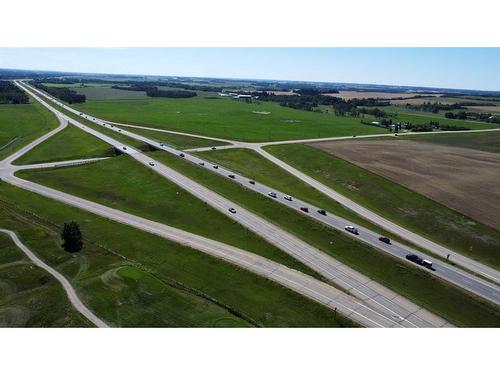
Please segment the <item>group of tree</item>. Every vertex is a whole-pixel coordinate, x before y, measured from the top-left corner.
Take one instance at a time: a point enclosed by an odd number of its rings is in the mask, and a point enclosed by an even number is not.
[[[493,123],[500,123],[500,117],[492,115],[491,113],[462,111],[460,111],[455,113],[451,112],[446,112],[444,117],[451,119],[467,120],[467,119]]]
[[[80,251],[83,247],[83,237],[80,228],[79,224],[73,221],[69,222],[65,222],[61,231],[62,247],[68,252],[72,253]]]
[[[126,85],[113,85],[112,88],[121,90],[136,91],[144,91],[148,97],[181,98],[189,98],[197,96],[197,94],[195,91],[181,90],[162,90],[158,88],[157,83],[146,83],[143,82]]]
[[[34,86],[61,100],[66,102],[69,104],[82,103],[86,101],[86,97],[82,94],[78,94],[77,92],[66,87],[53,87],[45,85],[39,81],[35,81]]]
[[[29,103],[29,98],[26,93],[17,87],[16,85],[9,81],[0,80],[0,104],[25,104]]]

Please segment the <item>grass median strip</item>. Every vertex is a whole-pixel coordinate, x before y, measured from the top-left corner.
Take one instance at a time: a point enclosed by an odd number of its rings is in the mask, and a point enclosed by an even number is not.
[[[68,125],[66,128],[49,139],[36,147],[16,160],[14,164],[22,165],[57,161],[66,160],[92,158],[114,156],[115,153],[112,147],[97,138],[90,135],[72,125]]]
[[[306,145],[280,145],[265,148],[270,153],[358,203],[418,234],[422,235],[475,259],[498,269],[500,265],[500,259],[498,251],[500,247],[500,232],[463,215],[436,202],[387,179],[325,152]]]
[[[153,157],[187,176],[256,213],[344,263],[419,304],[425,308],[436,313],[456,325],[471,326],[500,326],[500,310],[493,305],[480,299],[425,272],[391,257],[384,255],[364,244],[349,238],[343,234],[259,194],[245,188],[225,178],[165,152],[156,152]]]
[[[153,171],[146,168],[133,159],[124,155],[96,163],[66,168],[47,169],[20,171],[18,176],[98,203],[188,231],[250,251],[312,275],[320,277],[301,263],[267,242],[260,237],[179,187],[174,183],[167,180]]]
[[[353,326],[352,322],[323,306],[266,279],[195,250],[32,193],[0,182],[0,226],[16,231],[25,244],[46,262],[66,276],[77,290],[81,299],[101,318],[115,326],[209,327],[214,326],[316,327]],[[59,232],[63,222],[75,219],[81,226],[85,241],[84,250],[75,254],[66,253],[60,247]]]

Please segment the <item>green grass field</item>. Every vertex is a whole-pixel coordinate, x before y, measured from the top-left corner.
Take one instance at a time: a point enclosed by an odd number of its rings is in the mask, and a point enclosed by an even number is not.
[[[146,168],[128,156],[121,156],[96,163],[65,168],[30,170],[18,172],[20,177],[121,210],[213,239],[253,252],[291,267],[313,274],[308,268],[239,224],[151,170]]]
[[[500,131],[496,132],[450,134],[423,135],[407,138],[416,141],[420,141],[433,143],[450,146],[468,148],[487,152],[500,153]]]
[[[16,105],[4,104],[0,105],[0,160],[6,157],[47,132],[57,127],[58,123],[57,119],[37,102],[28,104]],[[12,141],[11,145],[6,146]]]
[[[462,290],[448,284],[417,268],[375,251],[367,245],[349,238],[343,233],[324,226],[318,222],[270,199],[245,188],[225,178],[170,154],[156,152],[154,157],[182,173],[267,219],[342,262],[401,294],[457,325],[472,326],[500,326],[500,311],[492,305],[482,301]]]
[[[216,99],[209,99],[200,97],[189,99],[150,98],[146,100],[89,101],[74,106],[75,108],[111,121],[135,124],[210,136],[247,141],[266,141],[335,136],[385,133],[387,130],[361,124],[360,119],[348,117],[340,117],[282,107],[275,103],[262,102],[249,104],[224,98]]]
[[[55,161],[114,156],[115,153],[112,147],[95,137],[83,131],[72,125],[68,125],[66,128],[49,139],[36,147],[16,160],[14,164],[22,165]]]
[[[321,182],[371,210],[413,231],[451,248],[463,254],[496,268],[500,268],[500,259],[498,251],[500,247],[500,232],[488,226],[484,225],[398,184],[325,152],[306,145],[279,145],[265,148],[272,154]]]
[[[228,142],[223,142],[201,138],[181,135],[162,132],[157,131],[153,131],[135,128],[127,128],[123,127],[121,128],[144,136],[149,138],[175,147],[181,149],[188,149],[193,148],[204,147],[217,146],[228,145]]]
[[[142,91],[133,91],[113,89],[112,84],[102,83],[94,83],[82,85],[78,83],[72,84],[53,84],[47,83],[46,86],[51,87],[67,87],[77,92],[77,93],[85,95],[87,100],[95,101],[108,100],[125,100],[146,99],[147,97],[146,93]]]
[[[68,277],[85,303],[103,319],[114,326],[137,327],[201,327],[224,326],[309,327],[327,327],[352,326],[351,322],[320,305],[270,281],[195,250],[40,196],[0,182],[0,227],[16,231],[25,244],[45,261]],[[60,248],[59,232],[64,221],[75,220],[80,223],[85,241],[84,249],[76,254],[68,254]]]
[[[44,270],[35,266],[13,242],[10,237],[0,232],[0,327],[87,327],[92,325],[72,307],[64,290],[57,280]]]

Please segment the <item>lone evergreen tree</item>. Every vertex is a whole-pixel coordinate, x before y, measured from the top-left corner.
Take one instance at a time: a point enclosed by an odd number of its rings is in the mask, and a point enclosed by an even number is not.
[[[61,233],[61,237],[63,241],[62,247],[67,251],[72,253],[80,251],[83,247],[82,234],[78,223],[73,221],[64,223],[64,225]]]

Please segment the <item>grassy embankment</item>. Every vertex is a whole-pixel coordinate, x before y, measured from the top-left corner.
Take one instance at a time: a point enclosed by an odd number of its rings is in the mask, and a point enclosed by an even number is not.
[[[65,168],[30,170],[18,172],[18,176],[92,201],[194,233],[250,251],[307,273],[316,275],[301,263],[270,244],[238,223],[159,175],[129,157],[121,156],[96,163]]]
[[[326,308],[272,282],[200,252],[135,229],[11,186],[0,181],[0,227],[16,231],[25,244],[46,262],[60,271],[72,282],[82,300],[100,317],[114,326],[143,327],[201,327],[224,326],[310,327],[350,326],[350,322]],[[75,220],[80,223],[85,240],[84,250],[76,254],[68,254],[60,248],[59,232],[64,221]],[[40,324],[49,324],[42,319]]]
[[[0,327],[85,327],[93,326],[72,307],[64,290],[57,280],[47,272],[34,265],[14,243],[8,235],[0,232]],[[5,213],[0,209],[1,215]]]
[[[387,179],[327,153],[306,145],[279,145],[265,148],[272,154],[321,182],[371,210],[413,231],[477,260],[490,265],[496,268],[500,268],[500,259],[498,250],[500,246],[500,232],[478,222]]]
[[[4,104],[0,105],[0,160],[3,159],[37,138],[58,126],[58,122],[56,118],[42,107],[38,102],[33,101],[32,103],[15,105],[9,104]]]
[[[280,226],[307,242],[338,259],[342,262],[414,301],[457,325],[472,326],[500,326],[500,311],[494,306],[419,269],[388,256],[382,254],[365,245],[346,236],[342,233],[325,226],[259,194],[253,192],[223,177],[167,153],[155,153],[154,157],[189,177],[199,182]]]
[[[66,160],[115,156],[113,148],[109,145],[95,137],[83,131],[72,125],[68,125],[65,129],[50,138],[16,160],[14,164],[22,165],[48,162]]]

